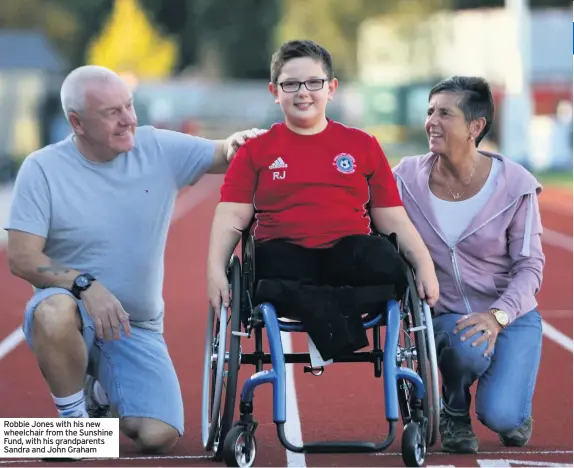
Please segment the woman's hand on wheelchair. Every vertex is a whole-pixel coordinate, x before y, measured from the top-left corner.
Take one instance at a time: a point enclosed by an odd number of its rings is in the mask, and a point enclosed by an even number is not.
[[[426,301],[429,307],[433,307],[437,302],[439,297],[439,285],[438,281],[433,265],[433,267],[423,268],[416,272],[416,281],[418,294],[421,299]]]
[[[229,307],[230,297],[230,291],[228,279],[224,269],[215,269],[208,273],[208,294],[210,303],[218,317],[220,316],[220,310],[222,303],[224,307]]]
[[[493,352],[496,340],[498,335],[502,329],[492,314],[486,313],[477,313],[476,312],[464,316],[456,322],[457,324],[454,330],[455,334],[468,327],[468,331],[461,336],[461,340],[465,341],[476,334],[481,332],[481,336],[472,343],[473,347],[477,346],[486,341],[488,341],[488,346],[483,356],[488,356]]]

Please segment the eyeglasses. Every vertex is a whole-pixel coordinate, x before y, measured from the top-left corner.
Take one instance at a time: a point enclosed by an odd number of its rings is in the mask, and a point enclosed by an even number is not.
[[[303,83],[308,91],[316,91],[321,90],[324,86],[325,81],[326,83],[330,79],[311,79],[302,82],[298,81],[285,81],[278,84],[284,92],[289,93],[293,93],[298,91]]]

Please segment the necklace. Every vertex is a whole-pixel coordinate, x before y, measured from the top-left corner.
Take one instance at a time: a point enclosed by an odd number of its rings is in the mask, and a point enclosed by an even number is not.
[[[454,200],[459,200],[464,195],[465,191],[459,192],[454,193],[451,188],[449,181],[448,183],[448,178],[445,177],[445,178],[447,185],[449,191]],[[478,159],[479,158],[476,158],[472,169],[470,174],[467,179],[466,182],[463,182],[463,185],[466,186],[469,184],[474,174],[477,165]]]

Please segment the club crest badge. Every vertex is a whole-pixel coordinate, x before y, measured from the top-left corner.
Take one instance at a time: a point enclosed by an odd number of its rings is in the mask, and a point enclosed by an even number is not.
[[[333,165],[338,171],[344,174],[351,174],[355,172],[356,168],[356,163],[354,157],[349,154],[341,153],[334,158]]]

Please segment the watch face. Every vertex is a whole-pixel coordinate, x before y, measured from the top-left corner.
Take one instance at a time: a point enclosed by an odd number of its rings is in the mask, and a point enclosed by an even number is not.
[[[76,284],[80,287],[85,287],[88,285],[89,281],[83,276],[81,276],[76,279]]]
[[[504,325],[508,324],[508,318],[507,314],[503,311],[496,311],[495,314],[496,317],[500,324]]]

